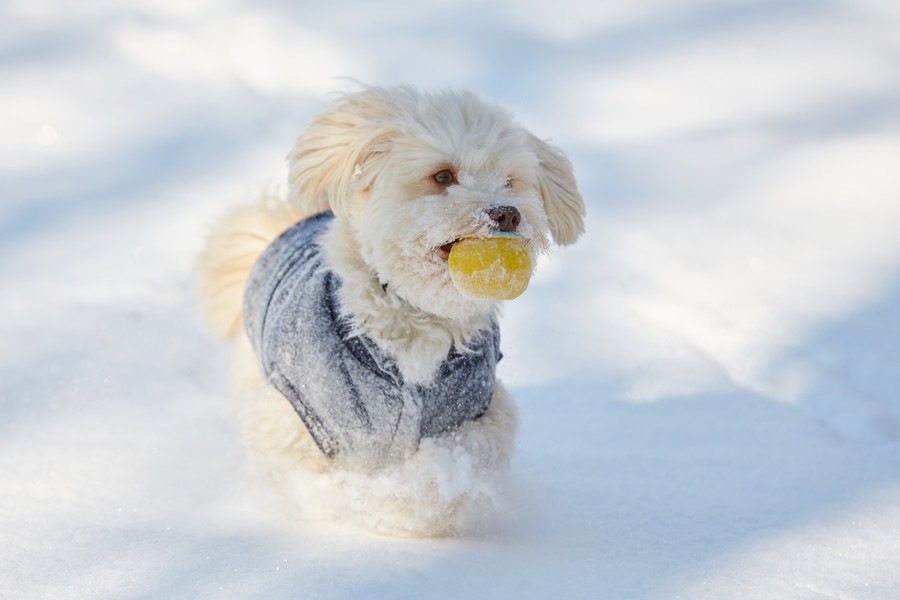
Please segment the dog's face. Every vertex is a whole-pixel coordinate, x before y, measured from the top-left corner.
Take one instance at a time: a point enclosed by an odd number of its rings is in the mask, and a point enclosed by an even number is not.
[[[568,161],[561,152],[532,136],[499,107],[481,102],[470,93],[421,94],[409,88],[372,88],[342,98],[331,111],[321,114],[300,138],[290,157],[291,190],[294,200],[310,213],[331,208],[338,218],[348,220],[364,261],[376,277],[406,301],[424,311],[449,318],[464,318],[491,310],[497,302],[470,297],[457,290],[449,276],[447,258],[454,242],[464,238],[486,236],[497,230],[516,232],[522,237],[534,265],[539,254],[548,248],[551,237],[558,243],[573,243],[583,229],[583,205]]]

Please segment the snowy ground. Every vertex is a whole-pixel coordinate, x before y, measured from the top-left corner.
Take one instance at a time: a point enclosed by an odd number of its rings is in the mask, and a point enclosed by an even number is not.
[[[0,598],[699,598],[896,599],[900,594],[900,31],[900,10],[893,0],[545,2],[510,2],[157,0],[7,0],[0,8],[0,535]],[[541,137],[552,137],[573,158],[590,209],[589,231],[583,242],[548,261],[527,294],[509,305],[504,320],[504,377],[519,398],[524,423],[515,464],[516,512],[507,523],[463,539],[391,540],[338,527],[292,522],[246,468],[226,397],[228,350],[204,333],[193,291],[193,261],[208,223],[225,208],[284,178],[283,157],[300,127],[325,103],[327,90],[349,88],[341,74],[372,83],[463,84],[509,107]]]

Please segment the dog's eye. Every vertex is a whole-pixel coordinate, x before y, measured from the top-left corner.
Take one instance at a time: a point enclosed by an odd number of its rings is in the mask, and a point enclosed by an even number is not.
[[[453,172],[447,168],[436,173],[432,176],[433,180],[439,185],[444,187],[449,186],[456,182],[456,178]]]
[[[513,185],[513,178],[511,177],[507,177],[505,181],[504,187],[507,189],[512,189]]]

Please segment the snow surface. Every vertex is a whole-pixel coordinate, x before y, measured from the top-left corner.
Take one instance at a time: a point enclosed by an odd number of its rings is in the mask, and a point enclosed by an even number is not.
[[[779,2],[688,0],[585,3],[581,0],[495,2],[170,0],[6,0],[0,8],[0,467],[0,598],[703,598],[892,599],[900,597],[900,35],[900,6],[892,0],[790,0]],[[523,422],[515,464],[516,513],[468,538],[419,540],[384,538],[343,527],[294,521],[245,463],[227,401],[228,349],[206,334],[199,315],[193,267],[207,224],[226,208],[285,178],[283,159],[294,137],[333,89],[351,89],[344,75],[370,83],[466,86],[507,106],[540,137],[552,137],[573,159],[589,208],[588,235],[541,265],[529,291],[505,310],[501,374],[519,399]]]

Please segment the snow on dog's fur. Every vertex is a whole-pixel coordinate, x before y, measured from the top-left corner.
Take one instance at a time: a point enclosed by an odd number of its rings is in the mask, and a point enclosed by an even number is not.
[[[496,226],[486,212],[498,206],[515,207],[521,218],[516,229],[536,265],[536,255],[547,250],[551,240],[559,244],[573,243],[582,232],[584,209],[570,164],[562,152],[516,124],[507,112],[466,92],[423,93],[411,87],[369,88],[339,97],[330,109],[315,117],[289,156],[289,198],[265,198],[257,205],[235,209],[212,231],[200,262],[205,309],[214,332],[237,340],[232,389],[244,441],[305,516],[356,522],[381,532],[414,535],[442,535],[468,528],[500,501],[517,427],[517,412],[512,399],[498,380],[486,414],[438,437],[423,439],[416,453],[400,462],[371,468],[349,467],[323,455],[288,401],[262,379],[256,357],[242,326],[242,298],[250,268],[272,240],[301,218],[331,209],[336,217],[321,243],[327,265],[343,281],[338,303],[357,333],[368,336],[395,360],[405,381],[428,383],[453,346],[460,348],[495,317],[499,302],[469,297],[453,285],[447,267],[448,249],[458,239],[488,235]]]

